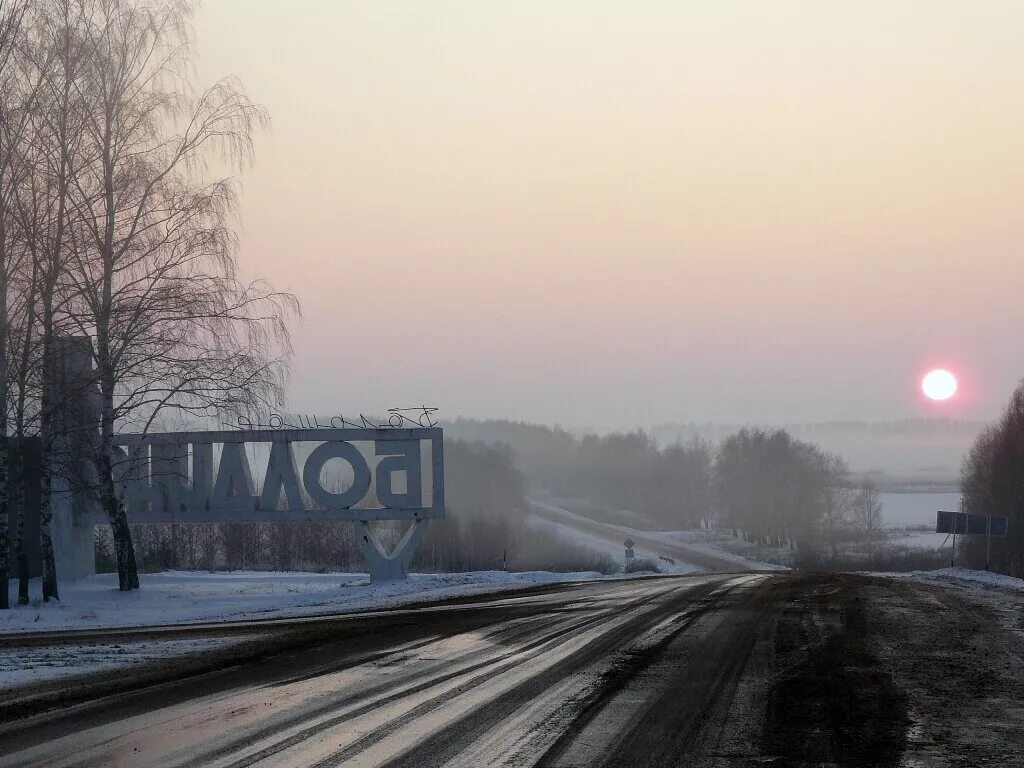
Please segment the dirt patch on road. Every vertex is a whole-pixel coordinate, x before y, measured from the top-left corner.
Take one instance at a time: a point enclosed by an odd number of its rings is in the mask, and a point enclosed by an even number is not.
[[[849,589],[828,582],[791,602],[779,620],[775,640],[775,677],[768,698],[764,736],[765,753],[796,763],[889,767],[899,765],[909,727],[905,696],[878,658],[870,642],[865,642],[867,626],[863,601]]]
[[[798,576],[805,588],[795,590],[777,625],[763,741],[764,753],[787,765],[886,766],[1021,766],[1024,743],[1024,647],[1019,634],[1009,630],[991,608],[943,587],[852,575]]]
[[[860,590],[868,600],[867,619],[883,663],[906,694],[911,722],[903,766],[971,766],[1024,766],[1024,645],[1019,632],[1010,631],[990,605],[949,588],[896,581],[863,579]],[[1004,606],[1016,603],[1018,611],[1024,611],[1024,604],[1019,595],[1002,594],[999,601]]]

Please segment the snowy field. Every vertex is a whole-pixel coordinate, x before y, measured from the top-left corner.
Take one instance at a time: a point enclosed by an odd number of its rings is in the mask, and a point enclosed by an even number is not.
[[[61,601],[44,604],[38,601],[0,613],[0,633],[133,626],[229,620],[278,618],[364,611],[462,596],[519,589],[543,583],[568,582],[604,578],[596,572],[557,573],[492,571],[448,574],[411,574],[407,580],[370,586],[367,574],[283,572],[166,572],[142,575],[142,590],[125,593],[118,592],[116,574],[102,574],[61,585]],[[33,581],[31,594],[38,595],[41,590],[37,580]],[[11,585],[11,597],[14,604],[16,584]]]
[[[951,547],[951,540],[948,534],[944,534],[925,531],[886,530],[889,544],[915,549],[939,549]]]
[[[883,528],[907,528],[927,525],[934,528],[936,520],[936,512],[940,510],[955,511],[960,509],[961,493],[895,493],[885,492],[880,494],[880,500],[882,504],[882,518]]]

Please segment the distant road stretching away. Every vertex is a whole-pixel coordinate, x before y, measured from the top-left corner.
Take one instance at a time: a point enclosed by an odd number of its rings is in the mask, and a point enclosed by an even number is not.
[[[631,539],[642,549],[671,558],[677,562],[691,564],[709,572],[727,573],[758,570],[762,565],[724,553],[718,554],[693,547],[680,542],[667,541],[657,535],[634,529],[593,520],[550,502],[530,501],[530,507],[534,515],[542,519],[571,528],[621,547],[627,537]]]
[[[20,691],[18,706],[36,715],[17,721],[6,700],[0,731],[0,766],[191,766],[209,768],[256,766],[386,766],[407,768],[505,766],[747,767],[786,766],[1009,765],[1003,757],[1019,747],[1022,689],[992,677],[1009,668],[998,627],[984,614],[938,588],[859,576],[746,573],[603,581],[540,589],[532,593],[367,615],[257,624],[265,635],[261,647],[199,674],[201,658],[186,659],[158,686],[132,672],[111,680],[110,672],[60,686],[67,700],[33,704],[32,691]],[[980,636],[985,638],[985,656],[971,656]],[[15,652],[16,638],[7,636],[3,653]],[[938,664],[942,659],[975,659],[969,664]],[[999,703],[1000,720],[990,719],[993,702]],[[131,653],[130,630],[122,639]]]

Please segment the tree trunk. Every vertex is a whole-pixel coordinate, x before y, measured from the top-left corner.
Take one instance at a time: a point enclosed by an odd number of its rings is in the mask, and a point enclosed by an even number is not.
[[[100,249],[102,268],[100,306],[96,319],[96,358],[102,401],[101,424],[101,438],[99,453],[101,500],[110,521],[114,540],[120,591],[128,591],[140,587],[133,543],[124,505],[118,501],[113,474],[113,439],[115,423],[114,397],[115,375],[110,346],[110,326],[113,308],[114,253],[116,209],[114,186],[115,166],[112,158],[114,113],[109,105],[105,117],[102,156],[105,224]]]
[[[101,504],[106,511],[111,525],[115,549],[115,557],[118,569],[119,587],[120,591],[129,591],[140,587],[134,546],[125,507],[117,497],[113,472],[112,449],[113,429],[107,418],[108,408],[104,405],[103,428],[99,456],[101,493]]]
[[[25,515],[26,485],[24,452],[25,448],[24,438],[20,438],[16,458],[15,470],[16,478],[16,495],[15,499],[16,517],[15,553],[19,584],[18,595],[18,605],[26,605],[29,601],[29,567],[24,539],[25,531]]]
[[[9,609],[9,554],[10,550],[9,533],[9,513],[8,464],[9,450],[7,430],[8,426],[7,401],[8,384],[7,379],[7,276],[6,253],[0,253],[0,609]],[[0,232],[0,239],[6,242],[6,232]]]
[[[6,418],[1,416],[3,425],[0,429],[0,609],[9,609],[9,558],[10,544],[8,535],[9,525],[8,480],[7,466],[8,452],[8,442],[6,432]],[[6,402],[2,406],[5,415],[6,409]]]
[[[59,599],[51,528],[52,518],[52,488],[51,475],[48,466],[50,451],[44,447],[41,452],[43,467],[41,483],[39,527],[40,525],[40,549],[42,564],[42,593],[44,602],[48,602],[50,598]]]
[[[39,540],[42,565],[42,593],[44,602],[48,602],[51,597],[59,600],[51,529],[52,519],[52,478],[49,464],[51,452],[46,444],[48,436],[42,440],[40,455],[41,463],[40,497],[39,514]]]
[[[43,380],[39,419],[40,453],[40,472],[39,539],[42,568],[42,590],[44,603],[52,597],[59,600],[51,527],[52,519],[52,452],[54,410],[57,400],[53,390],[56,380],[56,371],[53,358],[53,294],[48,290],[43,295],[43,318],[42,349]]]

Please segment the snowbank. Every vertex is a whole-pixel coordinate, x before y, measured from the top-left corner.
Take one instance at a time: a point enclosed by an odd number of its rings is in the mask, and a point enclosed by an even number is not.
[[[493,571],[447,574],[411,574],[406,581],[370,586],[367,574],[337,573],[321,574],[298,572],[168,572],[142,575],[142,590],[126,593],[118,592],[116,574],[102,574],[61,585],[61,601],[44,604],[37,600],[28,605],[0,612],[0,633],[190,623],[195,622],[322,615],[394,607],[405,604],[523,588],[540,583],[569,582],[601,578],[597,572],[558,573]],[[37,580],[33,581],[31,593],[37,596],[41,590]],[[12,606],[16,597],[16,584],[11,585]]]
[[[951,537],[946,534],[927,531],[913,531],[894,529],[889,529],[885,531],[887,535],[887,544],[894,546],[901,546],[910,549],[950,549]]]
[[[877,572],[869,575],[893,578],[900,578],[933,583],[957,583],[976,584],[1022,592],[1024,592],[1024,580],[1018,578],[985,571],[972,570],[964,568],[943,568],[930,571],[915,571],[903,573]]]

